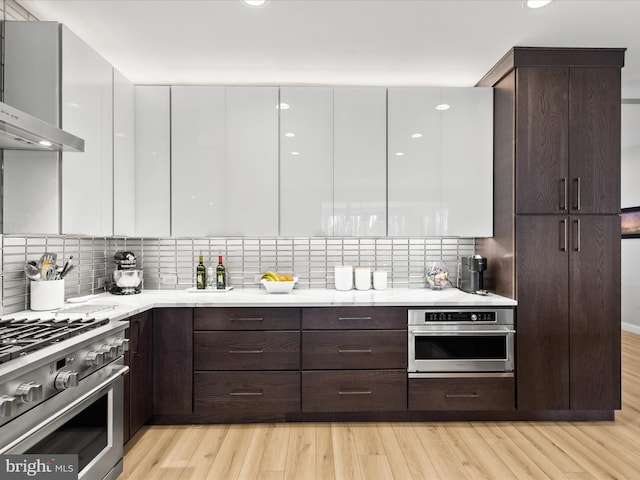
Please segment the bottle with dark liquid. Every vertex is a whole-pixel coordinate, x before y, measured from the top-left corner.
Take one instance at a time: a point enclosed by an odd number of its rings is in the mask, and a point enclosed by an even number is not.
[[[206,289],[206,269],[203,263],[203,255],[199,255],[199,262],[196,269],[196,289]]]
[[[216,289],[226,289],[226,270],[222,262],[222,256],[218,256],[218,264],[216,268]]]

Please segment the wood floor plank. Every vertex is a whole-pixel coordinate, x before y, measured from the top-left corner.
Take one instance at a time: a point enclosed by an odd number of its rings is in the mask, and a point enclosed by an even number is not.
[[[622,332],[622,410],[615,413],[615,422],[527,422],[371,423],[295,423],[238,425],[144,426],[125,446],[124,470],[119,479],[164,480],[203,480],[209,478],[219,480],[251,479],[262,480],[379,480],[409,480],[413,479],[464,480],[556,479],[561,480],[640,480],[640,385],[640,335]]]

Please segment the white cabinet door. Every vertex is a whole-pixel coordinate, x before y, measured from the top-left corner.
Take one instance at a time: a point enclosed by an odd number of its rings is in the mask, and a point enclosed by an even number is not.
[[[226,206],[226,235],[256,235],[275,236],[278,232],[278,87],[227,87],[226,92]]]
[[[388,163],[389,236],[442,236],[483,237],[492,235],[492,156],[493,94],[491,88],[388,88],[388,138],[389,144]]]
[[[288,107],[280,109],[280,236],[331,236],[330,224],[333,214],[333,89],[329,87],[282,87],[280,91],[280,102]]]
[[[113,142],[114,182],[113,187],[114,235],[131,236],[135,235],[135,142],[134,119],[134,85],[118,71],[114,69],[113,104],[114,125]]]
[[[389,236],[440,236],[442,232],[442,220],[440,211],[441,199],[441,157],[439,112],[435,108],[440,102],[440,88],[389,88],[388,93],[388,230]]]
[[[339,236],[386,236],[386,89],[374,87],[341,87],[334,90],[334,211],[333,234]]]
[[[208,86],[176,86],[171,88],[171,158],[172,200],[171,231],[173,236],[206,236],[225,235],[226,188],[225,135],[225,88]]]
[[[170,199],[171,195],[170,166],[170,88],[166,86],[135,86],[135,141],[136,167],[135,171],[136,197],[135,203],[136,235],[153,237],[170,236]]]
[[[442,88],[442,103],[451,107],[440,112],[442,129],[441,149],[443,157],[441,183],[442,190],[441,207],[443,219],[442,236],[479,237],[489,237],[493,235],[493,88]]]
[[[62,33],[62,128],[75,134],[85,140],[85,152],[63,152],[62,158],[62,234],[83,234],[103,236],[113,234],[113,96],[113,79],[112,66],[72,32],[63,26]]]
[[[59,23],[51,22],[37,22],[9,21],[4,23],[4,102],[59,127],[60,109],[59,75],[60,61]],[[60,197],[59,184],[60,154],[53,152],[8,151],[4,152],[2,204],[3,232],[7,234],[60,234]]]

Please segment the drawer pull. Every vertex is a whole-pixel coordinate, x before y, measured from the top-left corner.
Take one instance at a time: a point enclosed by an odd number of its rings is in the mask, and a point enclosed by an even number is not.
[[[338,347],[338,352],[341,353],[372,353],[372,349],[371,348],[365,349],[344,349],[340,347]]]
[[[255,391],[253,392],[230,392],[229,395],[232,396],[263,396],[263,392],[261,391]]]
[[[370,320],[373,318],[369,316],[366,317],[338,317],[338,320],[341,321],[362,320]]]
[[[481,395],[474,393],[470,393],[466,394],[445,394],[445,398],[477,398]]]
[[[230,321],[262,321],[265,319],[262,317],[237,317],[233,318],[229,318]]]
[[[264,350],[229,350],[229,353],[232,354],[260,354],[264,353]]]
[[[368,390],[360,390],[362,391],[354,390],[347,390],[345,391],[338,391],[339,396],[340,395],[368,395],[372,394],[372,391]]]

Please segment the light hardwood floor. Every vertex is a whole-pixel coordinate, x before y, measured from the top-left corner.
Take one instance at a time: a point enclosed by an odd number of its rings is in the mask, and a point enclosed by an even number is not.
[[[197,480],[260,479],[337,479],[434,479],[445,480],[468,479],[551,479],[574,480],[610,479],[640,479],[640,336],[622,332],[622,410],[616,413],[616,422],[519,422],[381,423],[323,423],[144,427],[125,448],[124,471],[120,479],[180,479]]]

